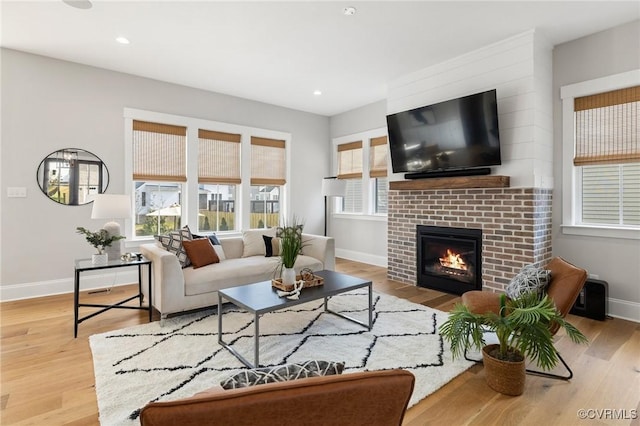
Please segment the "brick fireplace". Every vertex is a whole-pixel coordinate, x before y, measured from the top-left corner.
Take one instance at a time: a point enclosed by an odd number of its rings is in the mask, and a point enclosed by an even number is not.
[[[514,275],[526,264],[545,265],[551,258],[552,190],[539,188],[508,188],[508,178],[493,176],[491,182],[501,182],[499,187],[474,187],[485,185],[487,178],[448,178],[392,182],[390,186],[388,212],[388,279],[416,285],[416,229],[418,225],[482,229],[482,285],[485,290],[502,291]]]

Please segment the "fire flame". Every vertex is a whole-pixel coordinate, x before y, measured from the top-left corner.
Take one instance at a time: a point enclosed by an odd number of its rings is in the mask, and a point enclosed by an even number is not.
[[[467,266],[463,259],[461,258],[459,254],[454,253],[448,248],[445,257],[439,258],[441,265],[445,267],[467,271]]]

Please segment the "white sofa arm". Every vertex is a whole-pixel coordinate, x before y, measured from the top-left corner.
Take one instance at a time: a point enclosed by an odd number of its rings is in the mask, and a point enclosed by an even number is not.
[[[152,273],[153,299],[152,304],[161,314],[165,312],[174,312],[176,308],[182,306],[185,295],[185,285],[183,271],[176,255],[163,249],[156,244],[144,244],[140,246],[141,253],[148,259],[152,261]]]
[[[328,237],[309,234],[303,234],[302,237],[303,246],[302,250],[302,254],[312,257],[319,260],[323,263],[325,270],[335,270],[335,241],[333,237]]]

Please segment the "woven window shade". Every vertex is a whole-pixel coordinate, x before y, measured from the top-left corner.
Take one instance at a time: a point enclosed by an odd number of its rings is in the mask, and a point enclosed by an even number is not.
[[[286,171],[285,140],[279,140],[256,137],[251,137],[251,185],[270,185],[279,186],[286,184]]]
[[[342,179],[355,179],[362,178],[363,172],[363,161],[362,157],[363,153],[362,148],[362,141],[356,141],[339,145],[338,146],[338,173],[337,178]]]
[[[575,152],[574,165],[578,166],[602,164],[615,164],[635,162],[640,162],[640,117],[639,113],[640,103],[640,86],[628,88],[578,98],[574,100],[576,145]]]
[[[199,129],[198,134],[199,139],[198,170],[198,183],[237,184],[241,183],[240,160],[241,135],[207,130]]]
[[[161,181],[186,182],[186,127],[133,120],[133,180],[142,181]]]
[[[387,136],[370,139],[370,177],[374,178],[385,177],[388,175],[387,168]]]

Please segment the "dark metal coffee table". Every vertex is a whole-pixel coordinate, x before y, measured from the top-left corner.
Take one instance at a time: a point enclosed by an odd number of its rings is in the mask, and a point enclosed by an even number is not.
[[[371,331],[372,325],[372,282],[359,278],[327,270],[315,272],[316,275],[324,278],[324,284],[320,286],[305,288],[301,291],[299,299],[291,300],[285,297],[279,297],[276,289],[272,287],[271,281],[266,281],[224,289],[218,291],[218,342],[249,368],[259,367],[259,319],[262,314],[324,298],[324,308],[325,312],[331,313],[366,327]],[[223,299],[254,314],[254,362],[253,365],[222,339],[222,307]],[[368,287],[368,323],[363,322],[346,315],[328,309],[328,298],[335,295],[364,287]]]

